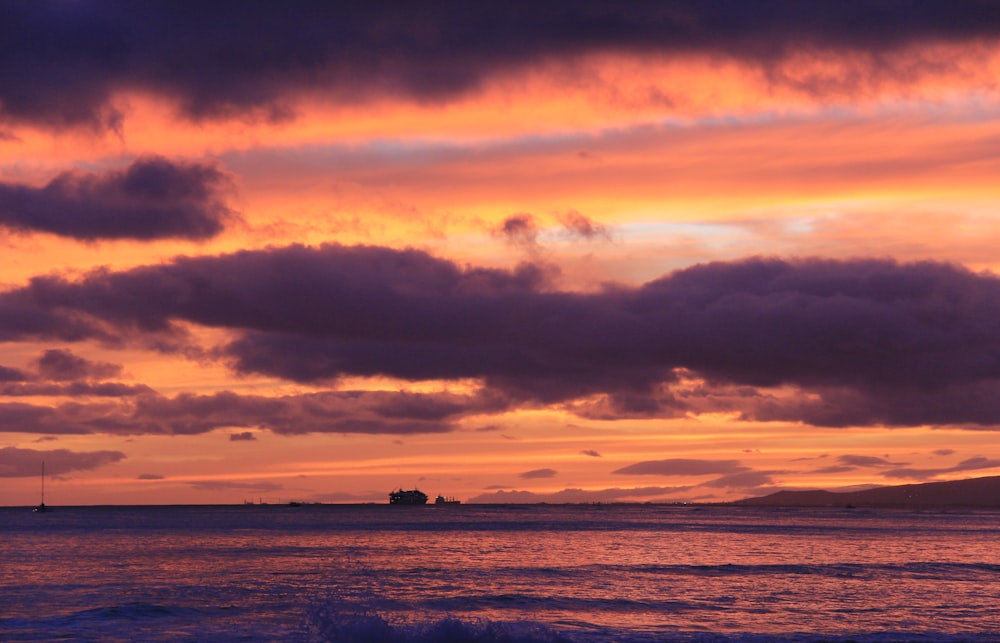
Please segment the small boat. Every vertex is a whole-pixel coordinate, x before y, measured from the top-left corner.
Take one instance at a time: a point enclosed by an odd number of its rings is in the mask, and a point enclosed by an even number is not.
[[[45,478],[45,466],[43,461],[42,465],[41,484],[41,500],[40,504],[33,509],[33,512],[38,513],[43,513],[49,511],[44,501],[45,485],[44,486]]]
[[[395,505],[422,505],[427,504],[428,496],[418,489],[406,490],[400,489],[390,492],[389,497],[389,503]]]
[[[453,497],[446,497],[442,495],[438,495],[435,500],[435,505],[456,505],[461,503],[461,501]]]

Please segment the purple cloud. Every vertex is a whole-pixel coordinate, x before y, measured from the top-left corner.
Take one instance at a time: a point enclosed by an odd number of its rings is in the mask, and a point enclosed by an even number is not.
[[[141,384],[133,385],[115,382],[86,382],[52,383],[21,382],[17,383],[0,384],[0,395],[12,397],[35,396],[106,397],[127,397],[153,393],[153,389]]]
[[[57,349],[46,350],[35,362],[40,377],[45,380],[58,381],[101,379],[117,376],[122,372],[122,366],[115,364],[96,362],[80,357],[67,350]]]
[[[117,451],[74,452],[65,449],[47,450],[24,449],[15,447],[2,447],[0,451],[0,477],[31,477],[40,475],[43,461],[47,475],[57,476],[79,471],[95,469],[118,462],[126,458],[124,453]]]
[[[538,469],[526,471],[519,474],[519,477],[523,479],[534,479],[551,478],[557,476],[557,471],[550,468],[541,468],[543,469]]]
[[[426,394],[430,398],[441,398],[427,402],[426,407],[451,408],[452,414],[436,413],[429,418],[422,405],[413,403],[415,394],[380,391],[330,391],[310,394],[270,397],[221,392],[207,395],[183,394],[171,397],[148,393],[106,401],[85,403],[73,402],[50,406],[0,402],[0,431],[25,432],[42,434],[195,435],[221,429],[256,428],[286,435],[317,433],[357,433],[399,435],[448,432],[455,429],[454,421],[467,414],[477,414],[497,408],[490,399],[483,402],[476,396],[464,397],[451,394]],[[399,411],[408,404],[414,407],[412,417]],[[245,439],[240,437],[252,431],[230,434],[232,440]],[[404,403],[396,402],[395,397],[405,397]]]
[[[838,460],[843,464],[855,467],[889,467],[905,465],[907,463],[894,463],[884,458],[872,456],[856,455],[845,454],[838,456]]]
[[[58,175],[42,188],[19,184],[0,183],[0,225],[14,230],[46,232],[82,240],[119,239],[153,240],[166,238],[207,239],[220,233],[227,223],[237,219],[237,215],[226,206],[223,198],[230,181],[219,169],[210,164],[176,163],[160,157],[145,157],[135,161],[125,169],[98,174],[69,172]]]
[[[527,263],[513,270],[463,267],[416,250],[327,245],[316,248],[297,246],[177,259],[170,263],[118,271],[97,271],[75,282],[53,276],[33,278],[27,286],[0,293],[0,339],[88,337],[109,342],[147,341],[165,350],[193,349],[181,323],[228,329],[234,340],[223,346],[196,349],[225,359],[235,371],[315,384],[345,376],[389,376],[413,381],[476,378],[485,388],[475,399],[400,395],[369,405],[367,422],[392,423],[397,417],[428,425],[475,410],[489,414],[526,404],[560,404],[586,418],[679,417],[687,413],[736,412],[748,420],[800,421],[824,426],[945,424],[990,427],[1000,424],[1000,337],[1000,277],[934,262],[903,264],[885,260],[753,259],[697,265],[634,288],[623,286],[595,293],[558,292],[546,283],[544,271]],[[807,395],[772,396],[767,389],[778,385]]]
[[[613,471],[614,474],[636,475],[693,476],[713,474],[734,474],[748,472],[749,468],[744,466],[737,460],[707,460],[675,458],[677,459],[669,459],[639,462]]]
[[[321,90],[337,101],[356,103],[388,94],[421,102],[448,100],[479,89],[488,79],[549,60],[609,53],[630,53],[651,57],[677,55],[736,59],[759,67],[767,79],[806,91],[823,92],[822,82],[782,77],[774,64],[804,48],[813,51],[836,50],[871,56],[887,75],[897,72],[887,52],[921,43],[993,39],[1000,30],[1000,11],[994,3],[965,0],[946,4],[914,2],[828,4],[770,0],[750,4],[685,1],[629,3],[552,1],[525,9],[503,2],[466,3],[446,2],[418,6],[403,2],[369,5],[294,2],[284,5],[222,1],[181,6],[165,0],[148,0],[138,5],[121,0],[71,5],[53,0],[11,4],[6,10],[0,64],[0,120],[50,127],[121,128],[125,113],[113,100],[117,93],[141,92],[171,98],[180,113],[191,119],[256,116],[279,120],[291,116],[290,100],[304,92]],[[904,71],[916,76],[921,68],[911,61]]]
[[[981,456],[977,456],[962,461],[952,467],[919,469],[915,468],[899,468],[886,471],[881,475],[889,478],[904,479],[927,480],[942,474],[996,468],[1000,468],[1000,459],[991,459]]]
[[[773,486],[774,482],[772,476],[776,472],[760,471],[743,471],[724,476],[704,483],[699,486],[718,488],[735,489],[756,489]]]
[[[847,465],[833,465],[814,470],[815,473],[824,474],[835,474],[844,473],[856,470],[859,467]]]
[[[26,373],[18,369],[6,367],[0,365],[0,382],[23,382],[31,377]]]
[[[255,433],[248,431],[243,432],[230,434],[229,439],[231,441],[254,441],[257,439]]]

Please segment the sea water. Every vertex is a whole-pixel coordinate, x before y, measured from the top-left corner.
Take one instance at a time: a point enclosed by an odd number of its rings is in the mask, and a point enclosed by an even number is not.
[[[258,506],[65,507],[40,515],[23,508],[0,509],[0,640],[454,642],[755,641],[1000,641],[1000,512],[951,510],[793,509],[643,505]]]

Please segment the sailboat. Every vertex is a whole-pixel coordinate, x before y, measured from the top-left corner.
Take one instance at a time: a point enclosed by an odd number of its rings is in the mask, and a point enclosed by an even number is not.
[[[43,460],[42,466],[41,489],[41,503],[32,510],[36,513],[41,513],[49,511],[44,501],[45,485],[44,486],[45,478],[45,466]]]

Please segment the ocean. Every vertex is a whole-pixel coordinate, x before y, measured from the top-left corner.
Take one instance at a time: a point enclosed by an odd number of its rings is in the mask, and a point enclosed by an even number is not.
[[[792,509],[709,506],[617,505],[472,505],[411,507],[382,505],[62,507],[41,515],[24,508],[0,508],[0,641],[230,641],[443,642],[850,641],[1000,641],[1000,511],[869,509]]]

